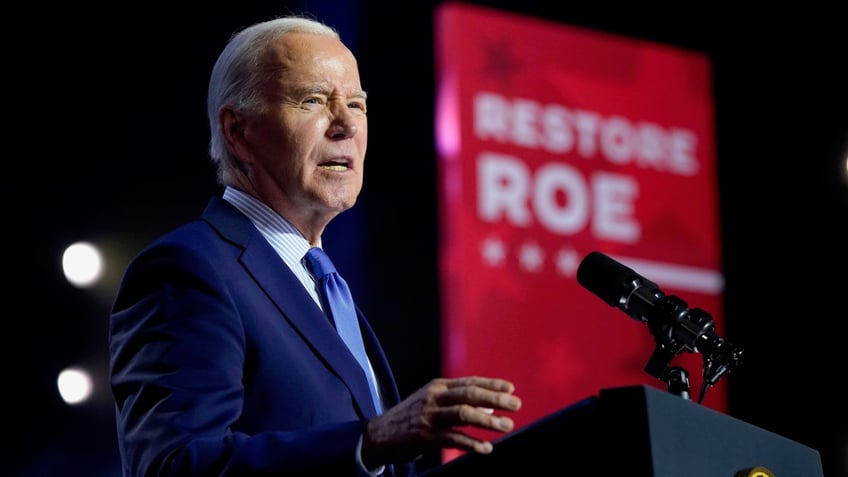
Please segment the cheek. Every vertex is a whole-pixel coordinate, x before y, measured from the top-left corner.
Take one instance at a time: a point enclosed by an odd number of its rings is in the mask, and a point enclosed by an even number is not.
[[[368,137],[368,132],[367,121],[360,130],[356,140],[358,146],[360,150],[363,157],[364,158],[367,147]]]

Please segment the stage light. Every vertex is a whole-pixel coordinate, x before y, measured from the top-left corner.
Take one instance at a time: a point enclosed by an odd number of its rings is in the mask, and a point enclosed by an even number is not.
[[[93,389],[93,382],[89,372],[82,368],[67,368],[60,373],[57,379],[57,386],[60,395],[65,402],[71,405],[75,405],[85,402],[91,397]]]
[[[92,244],[85,242],[76,242],[68,247],[63,254],[62,263],[64,273],[67,280],[74,285],[81,288],[89,287],[94,285],[99,281],[103,274],[103,261],[102,254],[98,248]]]

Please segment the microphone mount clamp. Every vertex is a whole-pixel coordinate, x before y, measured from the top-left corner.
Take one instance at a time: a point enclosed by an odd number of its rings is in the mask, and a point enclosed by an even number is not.
[[[644,370],[656,378],[665,380],[670,388],[675,385],[670,381],[674,374],[669,372],[669,365],[675,356],[684,352],[694,352],[701,353],[703,358],[702,385],[698,403],[702,402],[707,390],[715,384],[723,377],[741,364],[743,354],[743,349],[728,342],[715,333],[715,324],[710,314],[698,308],[688,308],[687,303],[676,296],[663,294],[655,289],[656,296],[651,309],[651,317],[637,314],[647,325],[655,341],[655,349]]]

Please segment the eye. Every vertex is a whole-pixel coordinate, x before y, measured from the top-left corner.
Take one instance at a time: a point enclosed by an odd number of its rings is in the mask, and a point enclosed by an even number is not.
[[[368,110],[364,101],[353,101],[349,103],[348,104],[348,108],[360,111],[364,113]]]
[[[314,104],[319,105],[324,103],[323,99],[319,97],[308,97],[302,102],[305,104]]]

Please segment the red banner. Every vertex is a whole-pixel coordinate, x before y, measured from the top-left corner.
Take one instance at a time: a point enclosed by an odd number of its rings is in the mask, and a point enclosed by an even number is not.
[[[515,417],[520,427],[605,388],[639,384],[666,386],[644,369],[656,345],[646,325],[610,306],[578,284],[574,275],[583,257],[594,249],[612,257],[694,307],[708,311],[721,334],[722,281],[716,179],[711,64],[704,55],[674,47],[469,5],[446,3],[436,13],[437,95],[437,139],[439,156],[441,233],[440,262],[443,304],[443,359],[445,375],[495,375],[513,380],[525,406]],[[698,396],[702,363],[699,354],[683,353],[672,364],[689,370],[693,400]],[[722,380],[708,392],[703,404],[725,412],[726,394]]]

